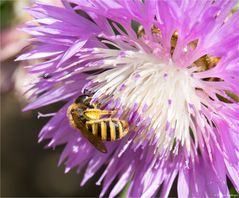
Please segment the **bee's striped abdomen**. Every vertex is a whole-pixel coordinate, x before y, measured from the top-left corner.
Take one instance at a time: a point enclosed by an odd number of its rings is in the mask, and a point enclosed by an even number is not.
[[[101,139],[102,140],[106,140],[107,136],[107,126],[105,122],[103,121],[102,121],[99,123],[101,128],[101,133],[98,133],[98,135]]]
[[[111,139],[116,140],[120,138],[120,134],[119,131],[121,130],[118,130],[122,127],[120,121],[118,120],[112,120],[112,121],[114,128],[114,135],[112,136],[115,136]]]
[[[107,130],[107,136],[106,140],[109,141],[111,141],[112,137],[112,133],[113,133],[111,125],[111,121],[107,121],[109,122],[106,122]]]
[[[87,128],[89,132],[93,133],[93,129],[92,125],[87,125]]]
[[[93,125],[92,123],[92,131],[93,135],[97,136],[98,135],[98,131],[100,131],[101,134],[101,128],[99,128],[98,123],[94,123]]]
[[[94,135],[100,138],[101,140],[106,141],[113,141],[119,139],[120,139],[125,136],[128,132],[128,125],[125,121],[116,119],[99,119],[101,120],[97,120],[86,122],[86,128]]]
[[[107,124],[108,128],[107,126],[107,139],[105,140],[110,141],[114,141],[123,137],[124,136],[122,132],[122,135],[120,132],[121,130],[124,131],[123,126],[120,120],[114,119],[113,119],[107,122]]]

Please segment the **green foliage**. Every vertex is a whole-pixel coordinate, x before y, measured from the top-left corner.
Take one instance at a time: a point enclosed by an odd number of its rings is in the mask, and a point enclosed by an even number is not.
[[[122,191],[119,196],[119,198],[126,198],[128,189],[130,185],[130,182],[128,182]]]
[[[239,198],[239,195],[233,186],[229,189],[230,193],[230,197],[235,198]]]
[[[14,1],[8,0],[0,0],[0,20],[1,18],[0,28],[3,29],[13,24],[14,20],[14,13],[13,11]]]

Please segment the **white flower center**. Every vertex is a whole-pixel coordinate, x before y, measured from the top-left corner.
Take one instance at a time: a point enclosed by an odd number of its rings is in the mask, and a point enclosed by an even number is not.
[[[156,144],[156,148],[155,152],[160,153],[167,151],[172,151],[176,153],[180,144],[186,147],[190,153],[192,137],[197,145],[197,136],[193,120],[193,117],[201,111],[201,106],[200,99],[196,94],[196,88],[195,90],[196,80],[192,76],[192,69],[183,69],[179,68],[170,60],[167,62],[158,60],[157,58],[144,52],[124,51],[123,53],[117,50],[103,49],[95,49],[95,53],[99,53],[105,58],[100,68],[113,68],[90,78],[93,82],[91,89],[95,91],[94,97],[107,101],[106,96],[109,96],[108,99],[113,99],[120,102],[121,107],[125,110],[129,110],[135,109],[139,115],[139,118],[135,120],[134,131],[140,131],[135,140],[138,143],[143,143],[146,138],[152,144]],[[127,115],[130,117],[130,110]],[[115,101],[115,106],[117,106]]]

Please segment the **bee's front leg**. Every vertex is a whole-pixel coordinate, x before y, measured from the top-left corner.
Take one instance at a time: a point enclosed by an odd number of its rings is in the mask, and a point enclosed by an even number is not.
[[[104,117],[111,117],[117,113],[118,112],[114,110],[112,111],[105,110],[95,109],[87,109],[83,112],[83,116],[88,120],[96,120],[100,119]]]

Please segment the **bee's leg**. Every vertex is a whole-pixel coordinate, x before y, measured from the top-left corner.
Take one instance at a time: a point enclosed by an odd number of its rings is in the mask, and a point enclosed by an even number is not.
[[[101,110],[101,115],[104,116],[112,116],[116,114],[117,112],[117,110]]]
[[[99,104],[95,103],[91,105],[95,108],[93,109],[98,109],[98,105]]]
[[[110,117],[114,117],[117,113],[119,109],[115,109],[110,111],[111,112]]]
[[[105,116],[111,116],[116,114],[118,112],[116,111],[101,110],[99,109],[87,109],[83,112],[83,116],[88,120],[96,120],[100,119]]]

